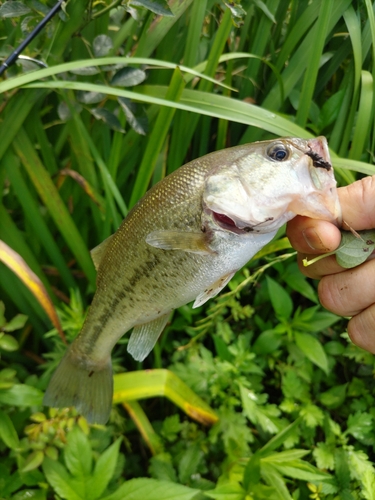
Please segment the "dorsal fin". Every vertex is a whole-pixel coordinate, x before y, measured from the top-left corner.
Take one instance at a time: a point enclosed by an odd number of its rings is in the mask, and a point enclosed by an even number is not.
[[[114,235],[111,235],[98,245],[91,250],[90,252],[94,265],[96,269],[97,270],[109,244],[112,239]]]

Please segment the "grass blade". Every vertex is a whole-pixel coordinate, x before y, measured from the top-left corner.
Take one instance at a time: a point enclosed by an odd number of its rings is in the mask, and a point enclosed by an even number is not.
[[[152,132],[149,137],[145,152],[140,165],[130,201],[130,207],[134,206],[137,201],[144,195],[148,188],[157,159],[164,143],[172,120],[175,112],[175,107],[163,107],[160,111]],[[169,101],[179,101],[184,85],[184,81],[180,71],[177,67],[172,77],[171,82],[165,97]]]
[[[22,257],[4,242],[0,240],[0,259],[8,268],[12,270],[31,292],[36,298],[50,319],[52,323],[57,330],[62,340],[66,343],[66,341],[60,322],[53,304],[42,282],[36,274],[31,270]]]
[[[318,19],[314,28],[314,34],[311,47],[310,46],[309,57],[307,63],[307,67],[303,82],[301,94],[300,93],[299,105],[296,118],[296,122],[305,128],[311,104],[317,78],[319,69],[321,56],[322,56],[332,8],[332,0],[323,0],[321,5]]]
[[[23,129],[20,129],[14,141],[14,148],[41,198],[47,207],[50,213],[66,242],[71,249],[75,257],[81,266],[92,286],[95,286],[96,277],[96,273],[88,251],[83,241],[81,236],[49,175],[40,160],[29,138]]]

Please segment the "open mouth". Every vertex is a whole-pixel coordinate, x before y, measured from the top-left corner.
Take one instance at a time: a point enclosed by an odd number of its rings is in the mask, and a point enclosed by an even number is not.
[[[246,233],[250,232],[254,230],[253,227],[246,226],[242,228],[239,228],[233,220],[229,217],[227,215],[218,213],[213,211],[212,213],[215,221],[218,225],[224,229],[229,230],[238,234],[240,234],[244,232]]]
[[[213,217],[215,221],[218,225],[224,229],[231,231],[237,234],[242,234],[252,232],[261,232],[261,228],[257,229],[257,227],[267,222],[270,222],[274,220],[274,217],[270,217],[266,218],[263,222],[260,222],[251,226],[242,225],[242,222],[240,228],[231,218],[224,214],[222,214],[212,211]]]

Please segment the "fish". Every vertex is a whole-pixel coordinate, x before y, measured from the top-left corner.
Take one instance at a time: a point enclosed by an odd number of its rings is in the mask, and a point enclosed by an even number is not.
[[[273,238],[282,225],[298,214],[339,224],[341,220],[341,210],[326,138],[322,137],[306,139],[288,137],[241,145],[208,154],[184,165],[153,186],[132,209],[114,234],[92,250],[91,254],[97,270],[97,288],[81,331],[69,347],[51,379],[44,397],[44,405],[55,407],[73,407],[91,423],[105,424],[109,418],[112,405],[113,387],[111,352],[118,340],[127,332],[133,329],[126,349],[135,359],[142,362],[153,348],[168,321],[173,310],[193,301],[193,308],[201,306],[224,288],[236,272]]]

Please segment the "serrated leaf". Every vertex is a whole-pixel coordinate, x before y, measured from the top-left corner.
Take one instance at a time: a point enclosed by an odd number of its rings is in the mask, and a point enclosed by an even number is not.
[[[63,465],[57,461],[54,461],[47,457],[45,457],[42,468],[46,478],[50,485],[51,485],[58,495],[65,499],[70,500],[85,500],[76,491],[76,482],[72,480],[67,471]]]
[[[246,493],[240,484],[236,482],[230,482],[225,484],[217,486],[214,490],[206,491],[204,493],[206,497],[212,498],[216,500],[244,500]]]
[[[129,5],[136,7],[142,7],[151,11],[158,15],[169,17],[174,17],[174,15],[170,9],[166,0],[131,0]]]
[[[323,370],[327,375],[329,369],[327,356],[321,344],[316,338],[309,334],[301,332],[295,332],[295,336],[296,344],[310,361],[311,361]]]
[[[128,498],[132,500],[185,500],[192,500],[200,491],[196,489],[189,488],[178,484],[167,481],[161,481],[145,478],[139,478],[135,479],[132,479],[126,482],[116,490],[116,492],[108,496],[102,498],[101,500],[123,500]]]
[[[303,417],[304,421],[308,427],[313,428],[317,427],[318,425],[322,425],[324,418],[324,414],[320,408],[315,405],[311,404],[308,404],[302,408],[299,414]]]
[[[350,434],[357,439],[365,439],[372,430],[373,428],[373,419],[372,415],[368,413],[357,412],[353,415],[350,415],[347,422],[348,427],[344,434]]]
[[[334,446],[327,444],[323,442],[319,442],[313,452],[313,455],[316,461],[317,465],[320,469],[325,469],[334,470],[335,466],[334,455]]]
[[[177,482],[177,475],[175,470],[173,466],[170,461],[170,456],[168,462],[167,457],[163,456],[168,454],[163,453],[150,458],[150,462],[149,471],[153,478],[160,480],[164,480],[173,482]]]
[[[95,108],[90,110],[93,115],[94,115],[96,119],[101,120],[113,130],[117,131],[124,132],[124,130],[121,126],[121,125],[117,117],[110,111],[104,108]]]
[[[113,77],[111,81],[111,85],[125,87],[130,87],[135,86],[143,82],[146,78],[146,72],[138,68],[126,67],[119,70]]]
[[[23,2],[17,1],[9,1],[9,0],[5,2],[0,6],[0,18],[10,18],[22,16],[31,12],[30,8],[26,6]]]
[[[19,440],[18,435],[13,424],[13,423],[8,414],[7,414],[0,410],[0,437],[9,448],[14,449],[19,446]]]
[[[90,444],[87,437],[79,427],[75,427],[68,433],[67,444],[64,450],[64,454],[65,464],[73,476],[81,477],[90,475],[92,466],[92,452]]]
[[[336,259],[339,265],[345,268],[351,268],[359,265],[367,260],[367,259],[375,248],[375,230],[366,230],[357,232],[361,236],[357,238],[351,231],[341,231],[341,241],[340,245],[336,251]]]
[[[194,473],[198,472],[198,468],[201,461],[203,457],[203,453],[198,443],[195,443],[187,448],[180,458],[178,466],[178,472],[179,478],[181,483],[186,483],[191,477]]]
[[[118,438],[115,442],[104,451],[99,457],[97,462],[89,484],[90,492],[92,492],[91,498],[100,498],[113,476],[117,462],[119,453],[119,449],[122,439]]]
[[[112,49],[113,48],[113,44],[112,40],[108,35],[102,34],[97,36],[96,36],[94,40],[93,41],[93,49],[95,57],[103,57],[107,55]]]
[[[43,395],[42,391],[36,388],[23,384],[14,384],[11,388],[6,390],[0,391],[0,403],[16,406],[38,406],[42,405]]]

